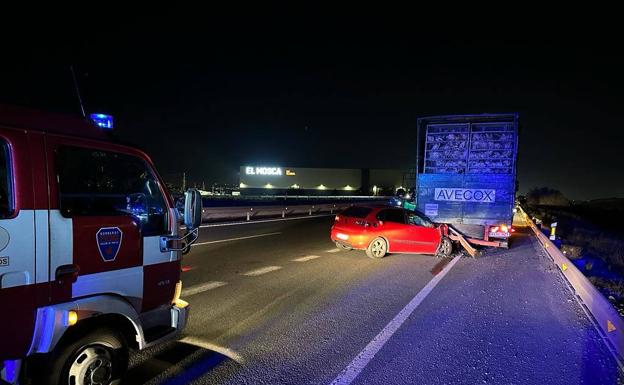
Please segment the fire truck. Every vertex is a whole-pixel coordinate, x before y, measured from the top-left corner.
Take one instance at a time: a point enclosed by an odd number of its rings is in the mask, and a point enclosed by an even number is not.
[[[142,349],[177,336],[186,325],[189,310],[188,303],[180,299],[181,285],[180,275],[182,254],[196,238],[201,218],[201,199],[197,190],[186,191],[183,221],[149,157],[140,150],[111,140],[110,134],[93,123],[80,118],[34,111],[17,107],[0,105],[0,305],[0,383],[21,384],[117,384],[127,368],[130,349]]]

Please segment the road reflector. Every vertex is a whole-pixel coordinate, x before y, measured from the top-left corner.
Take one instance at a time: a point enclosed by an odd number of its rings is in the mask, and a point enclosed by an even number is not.
[[[616,330],[616,328],[610,320],[607,320],[607,330],[608,332],[612,332]]]
[[[561,266],[562,270],[565,271],[569,268],[568,267],[567,264],[563,263]]]

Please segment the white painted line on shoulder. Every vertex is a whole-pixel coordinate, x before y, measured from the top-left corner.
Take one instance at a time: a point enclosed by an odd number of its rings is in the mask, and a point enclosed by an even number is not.
[[[300,262],[304,262],[315,259],[322,257],[318,255],[309,255],[311,256],[307,256],[294,259],[291,261]]]
[[[419,292],[373,339],[354,359],[331,383],[331,385],[350,385],[374,357],[411,314],[423,301],[441,280],[462,257],[456,256],[440,273],[432,278]]]
[[[338,248],[333,248],[335,249],[331,249],[324,252],[328,253],[336,253],[342,251],[342,250]]]
[[[191,246],[200,246],[204,245],[220,243],[234,241],[250,239],[269,236],[278,235],[282,233],[280,232],[274,232],[272,233],[260,234],[256,235],[241,237],[226,239],[211,241],[195,243]]]
[[[249,276],[257,276],[265,274],[283,268],[280,266],[269,266],[265,267],[250,271],[242,274],[242,275]]]
[[[239,222],[216,223],[212,224],[201,225],[200,228],[221,227],[226,226],[230,226],[245,225],[262,223],[277,222],[307,219],[323,217],[335,216],[335,214],[320,214],[322,215],[303,216],[299,217],[287,218],[269,219],[263,220],[255,220]]]
[[[192,286],[182,290],[181,297],[185,297],[193,295],[210,290],[223,286],[227,284],[226,282],[215,281],[211,281],[203,284]]]

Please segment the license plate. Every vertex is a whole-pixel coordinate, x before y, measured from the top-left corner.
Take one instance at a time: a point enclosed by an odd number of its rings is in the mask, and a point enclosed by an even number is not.
[[[337,233],[336,237],[339,239],[343,240],[347,240],[349,237],[348,235],[340,233]]]
[[[509,237],[509,233],[503,232],[491,232],[489,235],[489,237],[500,238],[505,238]]]

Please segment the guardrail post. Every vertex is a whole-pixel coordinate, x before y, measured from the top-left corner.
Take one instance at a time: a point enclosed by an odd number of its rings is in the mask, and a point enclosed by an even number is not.
[[[313,215],[312,214],[312,210],[310,207],[309,212],[309,216]]]
[[[247,211],[247,216],[246,220],[249,221],[250,221],[250,212],[254,209],[252,208],[251,207],[249,211]]]
[[[282,210],[282,218],[286,217],[285,216],[285,210],[288,210],[286,209],[288,208]]]

